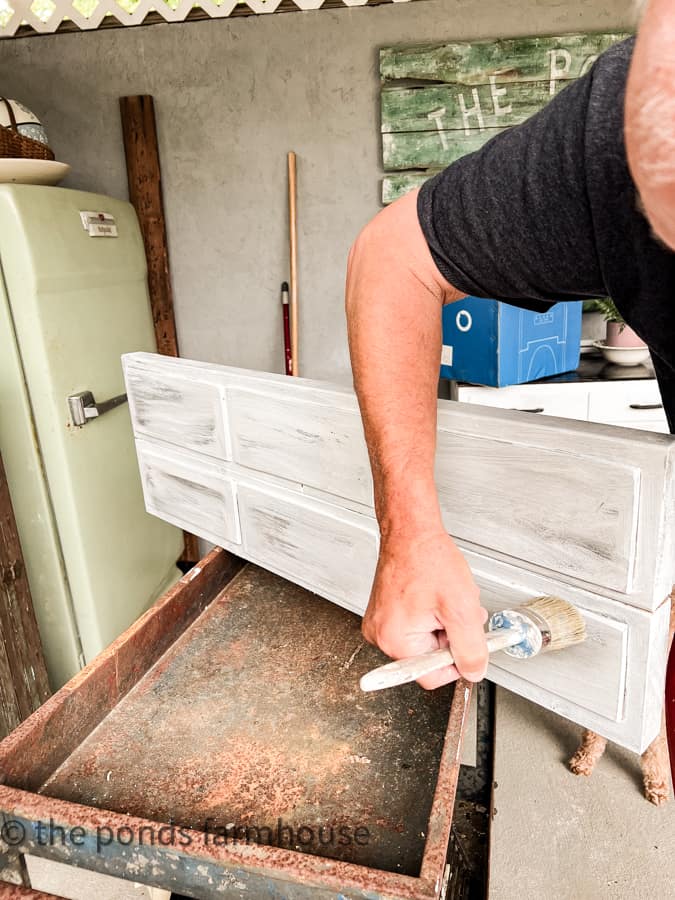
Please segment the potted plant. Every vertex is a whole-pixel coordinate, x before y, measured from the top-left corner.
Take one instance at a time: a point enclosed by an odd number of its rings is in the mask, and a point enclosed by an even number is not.
[[[646,344],[625,321],[611,298],[607,297],[595,301],[595,309],[603,314],[607,327],[605,343],[607,347],[645,348]]]

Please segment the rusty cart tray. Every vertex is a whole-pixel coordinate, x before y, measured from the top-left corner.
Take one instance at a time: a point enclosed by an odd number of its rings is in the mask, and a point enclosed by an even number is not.
[[[0,841],[0,872],[21,854],[30,853],[206,899],[219,897],[350,898],[437,898],[443,895],[450,833],[469,690],[466,684],[429,693],[413,685],[367,695],[358,690],[358,677],[382,661],[382,655],[363,641],[358,617],[264,570],[216,549],[151,608],[141,619],[0,744],[0,821],[4,815],[6,842]]]

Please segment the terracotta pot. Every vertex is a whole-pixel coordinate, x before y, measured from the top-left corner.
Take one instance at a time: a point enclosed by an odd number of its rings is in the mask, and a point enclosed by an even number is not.
[[[645,342],[626,324],[608,321],[607,323],[606,344],[610,347],[646,347]]]

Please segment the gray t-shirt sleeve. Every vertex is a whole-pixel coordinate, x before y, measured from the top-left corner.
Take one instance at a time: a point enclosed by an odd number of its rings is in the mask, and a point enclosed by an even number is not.
[[[418,196],[418,217],[435,262],[443,276],[458,289],[475,296],[502,300],[535,309],[545,309],[556,301],[604,296],[605,290],[594,243],[592,215],[587,195],[584,171],[586,114],[592,82],[590,73],[563,89],[544,109],[519,126],[498,134],[478,151],[460,159],[423,185]]]

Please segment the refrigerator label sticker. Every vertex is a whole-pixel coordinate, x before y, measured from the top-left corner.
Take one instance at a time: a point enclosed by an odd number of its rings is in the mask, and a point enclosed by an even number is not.
[[[80,217],[84,230],[92,237],[118,237],[118,232],[115,217],[108,213],[95,211],[80,211]]]

